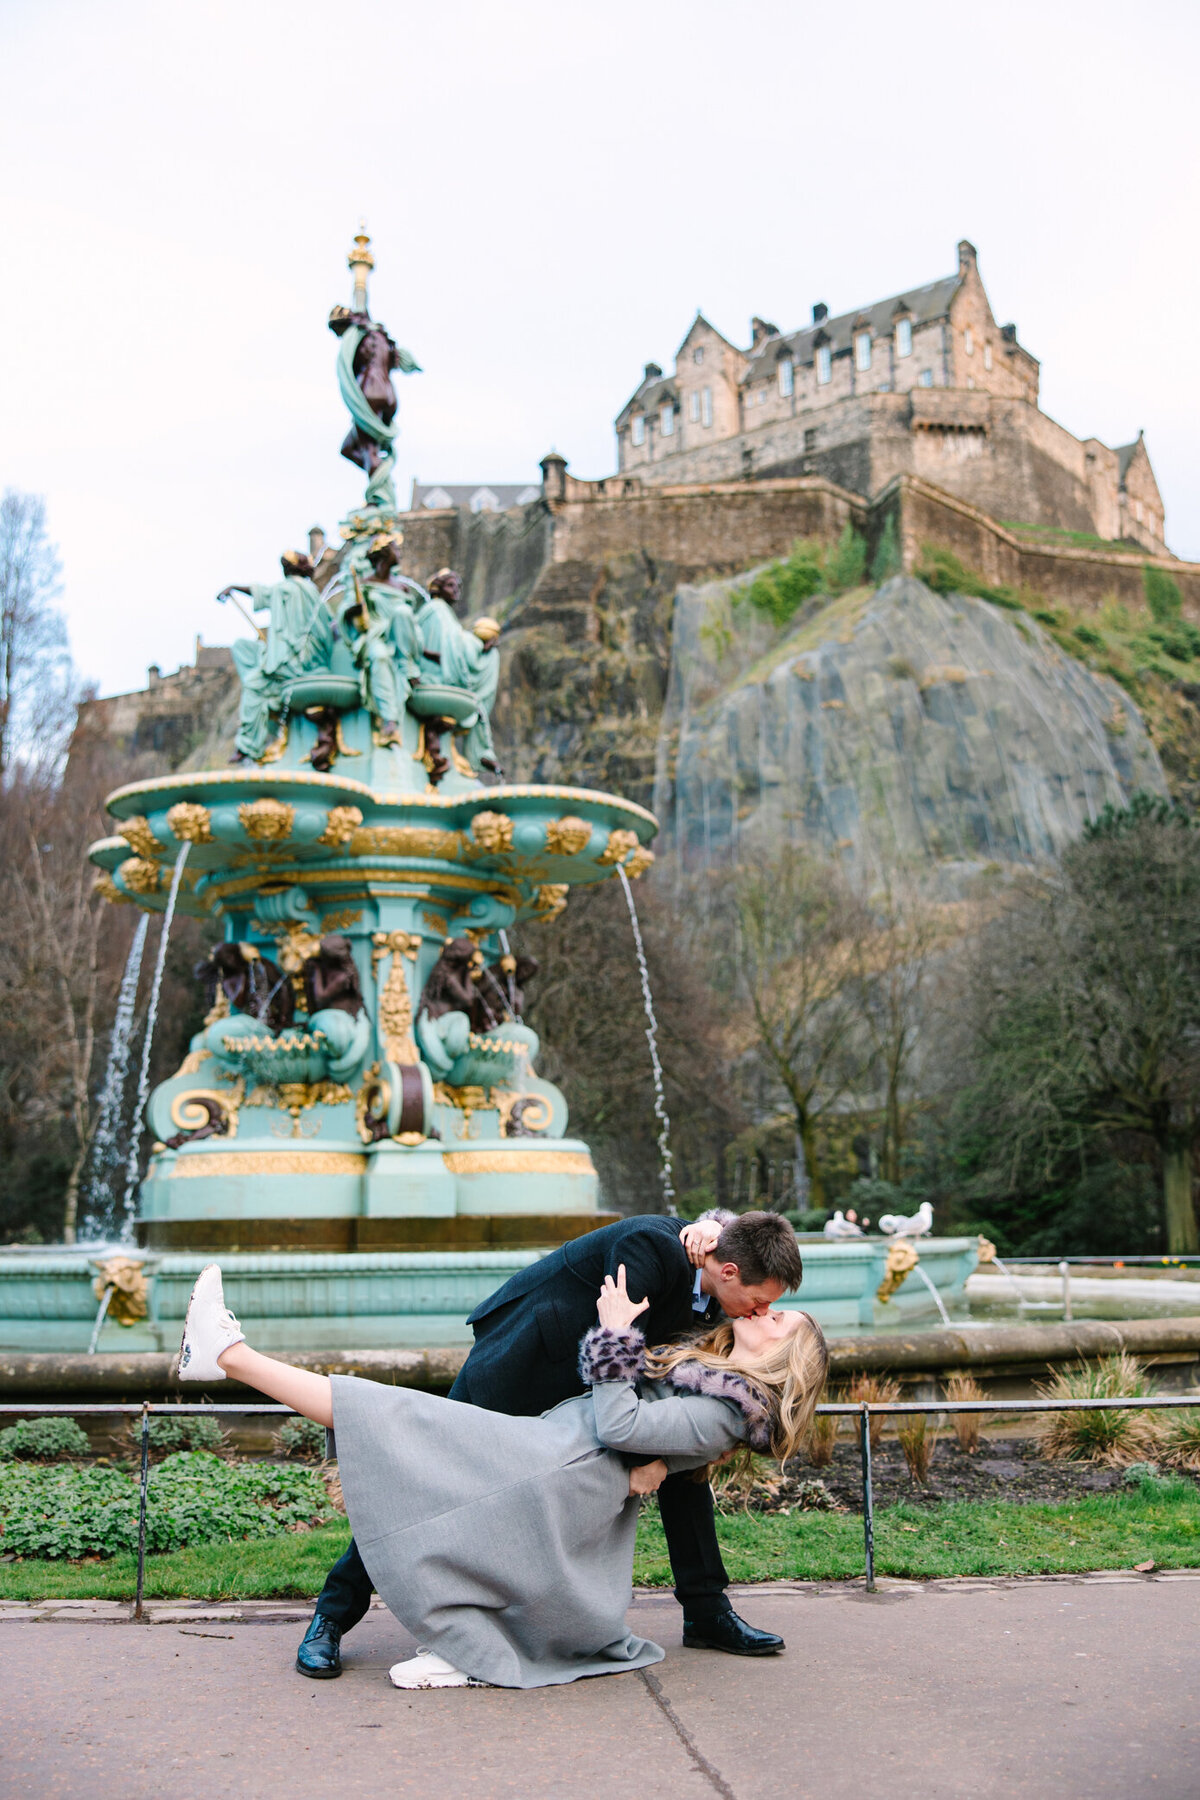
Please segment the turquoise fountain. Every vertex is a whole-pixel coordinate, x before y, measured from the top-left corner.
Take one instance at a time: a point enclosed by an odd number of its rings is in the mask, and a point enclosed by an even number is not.
[[[128,1217],[106,1220],[108,1243],[0,1255],[0,1351],[162,1351],[174,1347],[189,1289],[201,1264],[219,1255],[231,1304],[263,1349],[324,1350],[430,1347],[465,1341],[467,1312],[525,1261],[605,1221],[588,1146],[570,1135],[563,1093],[537,1074],[538,1037],[521,1016],[528,965],[510,951],[508,932],[561,914],[572,886],[641,875],[653,861],[654,816],[623,798],[582,788],[504,784],[489,729],[499,675],[498,622],[457,616],[458,578],[446,569],[422,586],[401,574],[402,536],[393,480],[397,398],[391,375],[418,367],[369,313],[370,241],[361,233],[351,254],[353,303],[332,310],[339,387],[351,417],[342,453],[366,473],[365,497],[319,562],[288,551],[277,583],[226,589],[254,630],[233,648],[241,683],[241,717],[231,766],[134,782],[108,798],[118,829],[90,850],[107,899],[170,917],[175,910],[211,921],[221,934],[201,970],[210,1009],[177,1072],[150,1093],[133,1129],[150,1134],[149,1166]],[[814,1246],[815,1308],[829,1325],[869,1322],[882,1251]]]

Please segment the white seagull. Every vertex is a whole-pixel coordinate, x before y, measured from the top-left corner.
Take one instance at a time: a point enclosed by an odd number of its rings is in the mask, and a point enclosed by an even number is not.
[[[930,1202],[924,1200],[914,1215],[908,1216],[887,1214],[881,1217],[878,1223],[880,1231],[886,1235],[905,1238],[909,1237],[916,1238],[931,1232],[933,1223],[933,1210]]]

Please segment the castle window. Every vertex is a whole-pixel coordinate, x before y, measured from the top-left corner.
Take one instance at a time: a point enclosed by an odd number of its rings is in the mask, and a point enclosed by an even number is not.
[[[631,423],[631,438],[634,446],[642,446],[645,441],[645,417],[639,414],[634,416]]]
[[[969,325],[965,328],[964,335],[964,347],[966,355],[971,356],[974,354],[974,340],[972,331]]]
[[[794,367],[791,358],[783,358],[778,365],[778,385],[780,396],[789,397],[794,394]]]
[[[928,388],[933,386],[933,371],[930,369],[924,369],[920,375],[920,386]]]
[[[696,346],[693,351],[693,360],[695,364],[699,365],[703,363],[704,359],[704,346]]]
[[[871,368],[871,336],[868,330],[855,334],[855,361],[857,370],[865,372]]]
[[[689,399],[689,413],[690,419],[694,422],[699,422],[700,416],[700,395],[698,390],[691,392]]]
[[[901,318],[896,324],[896,356],[901,357],[906,357],[912,354],[912,320],[907,318]]]
[[[668,403],[663,405],[660,410],[660,431],[662,438],[673,436],[674,428],[674,410],[672,405]]]
[[[803,447],[806,454],[810,454],[815,450],[817,442],[817,432],[816,428],[807,428],[804,433]]]
[[[704,426],[711,426],[713,422],[712,391],[710,387],[706,387],[701,390],[701,421]]]
[[[831,347],[827,344],[818,346],[816,356],[817,378],[819,384],[828,384],[831,379]]]
[[[989,340],[985,341],[983,354],[985,370],[991,371],[993,364],[992,348]]]

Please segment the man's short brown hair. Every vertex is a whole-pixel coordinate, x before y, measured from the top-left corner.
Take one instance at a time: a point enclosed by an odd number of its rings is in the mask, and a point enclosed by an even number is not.
[[[722,1229],[714,1253],[718,1263],[736,1263],[742,1284],[756,1286],[768,1281],[781,1281],[785,1292],[793,1292],[800,1287],[802,1279],[802,1261],[795,1233],[791,1225],[779,1214],[757,1211],[740,1215]]]

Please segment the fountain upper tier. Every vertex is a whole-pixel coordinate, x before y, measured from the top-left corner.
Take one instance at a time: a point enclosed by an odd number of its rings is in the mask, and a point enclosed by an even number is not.
[[[364,879],[407,871],[420,874],[458,912],[469,912],[459,929],[486,924],[493,930],[562,911],[568,886],[609,878],[619,863],[635,876],[653,860],[645,845],[657,829],[653,815],[631,801],[587,789],[518,785],[484,788],[478,784],[414,793],[372,786],[358,779],[274,765],[157,778],[128,785],[111,795],[107,807],[121,823],[121,834],[95,843],[90,857],[109,877],[109,898],[131,900],[145,910],[163,910],[174,855],[183,841],[192,844],[180,908],[194,915],[247,911],[255,891],[317,880],[323,891],[357,886]],[[392,748],[385,756],[398,760],[403,752]]]

